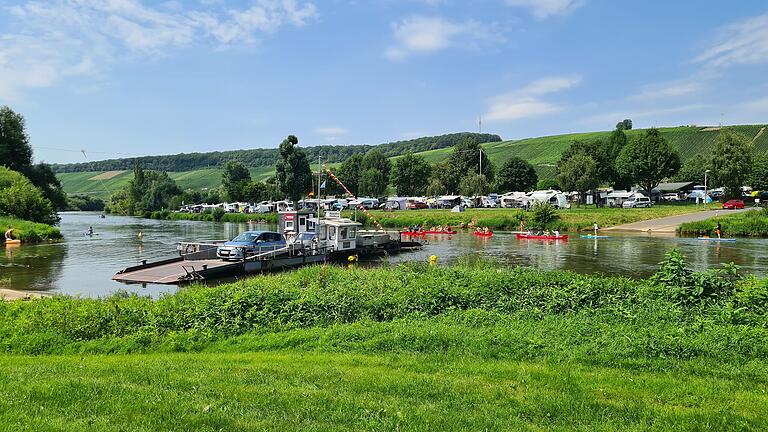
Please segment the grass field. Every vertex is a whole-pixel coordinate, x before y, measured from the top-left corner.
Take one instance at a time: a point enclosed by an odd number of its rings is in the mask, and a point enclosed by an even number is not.
[[[52,226],[4,216],[0,216],[0,228],[3,234],[8,227],[14,228],[14,234],[15,238],[22,240],[22,243],[35,243],[43,241],[58,240],[63,238],[58,228]],[[0,238],[0,244],[4,242],[4,236]],[[0,269],[0,277],[2,273]]]
[[[490,262],[469,260],[452,267],[409,265],[371,269],[349,269],[319,266],[215,287],[194,286],[157,300],[121,295],[105,299],[56,298],[0,304],[0,423],[8,430],[226,430],[765,430],[768,424],[764,408],[768,402],[768,325],[765,300],[768,296],[767,281],[710,272],[679,279],[665,272],[674,287],[641,280],[505,268]],[[713,292],[686,285],[690,281],[718,288]]]
[[[555,176],[554,164],[559,160],[560,155],[576,140],[591,140],[609,137],[610,132],[588,132],[522,139],[482,144],[492,162],[499,166],[512,156],[518,156],[532,163],[536,168],[540,178],[551,178]],[[675,127],[671,128],[660,128],[661,133],[676,148],[680,151],[683,161],[698,154],[711,151],[719,133],[719,128],[689,127]],[[105,199],[132,178],[132,173],[128,171],[103,181],[92,180],[103,173],[96,172],[57,174],[63,185],[66,192],[72,194],[93,194]],[[221,183],[221,171],[218,167],[193,171],[168,173],[183,189],[217,188]],[[743,125],[730,127],[751,138],[755,138],[754,146],[756,152],[768,151],[768,131],[758,134],[765,125]],[[419,153],[432,163],[446,160],[451,153],[451,147]],[[274,175],[274,167],[265,167],[251,168],[252,178],[265,179]],[[629,138],[636,137],[645,132],[641,129],[628,131]],[[313,165],[314,171],[318,167]]]
[[[468,209],[461,213],[452,213],[448,210],[386,211],[370,211],[371,215],[380,222],[383,226],[397,228],[415,225],[427,227],[447,224],[455,227],[462,223],[467,224],[471,223],[478,226],[487,226],[492,229],[505,230],[518,230],[520,219],[529,220],[532,214],[521,210],[511,209]],[[558,229],[562,231],[572,231],[591,230],[595,221],[602,227],[607,227],[700,211],[704,208],[692,205],[659,205],[646,209],[596,208],[594,206],[574,207],[570,209],[556,211],[560,219],[549,224],[549,229]],[[367,222],[365,217],[358,211],[358,219]],[[716,208],[714,203],[710,208]]]
[[[686,223],[681,225],[678,230],[679,234],[687,235],[716,236],[715,229],[719,221],[723,229],[723,236],[728,237],[734,236],[757,237],[768,237],[768,210],[763,209],[737,214],[728,214],[727,211],[723,211],[722,216],[717,219],[713,218],[702,221]]]

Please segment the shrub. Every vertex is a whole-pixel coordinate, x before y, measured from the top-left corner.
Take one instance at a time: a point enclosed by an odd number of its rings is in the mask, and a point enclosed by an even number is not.
[[[741,278],[738,265],[732,264],[724,264],[719,268],[697,273],[689,269],[684,257],[678,250],[674,249],[666,254],[656,274],[652,277],[651,281],[665,288],[665,293],[670,299],[682,303],[695,303],[710,299],[728,297],[735,291],[737,284]]]
[[[548,203],[539,201],[534,204],[531,209],[531,219],[527,222],[533,228],[542,229],[551,223],[559,219],[556,209]]]
[[[221,221],[222,217],[226,214],[224,210],[220,208],[217,207],[212,213],[212,217],[214,221],[219,222]]]
[[[51,202],[43,196],[43,193],[37,188],[25,177],[19,173],[0,166],[0,214],[9,215],[25,220],[52,225],[58,222],[58,218]]]

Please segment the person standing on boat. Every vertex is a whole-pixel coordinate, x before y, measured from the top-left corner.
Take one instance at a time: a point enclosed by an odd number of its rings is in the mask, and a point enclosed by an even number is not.
[[[88,230],[86,231],[86,235],[91,236],[93,235],[93,230],[92,226],[89,226]]]
[[[716,233],[719,240],[721,237],[722,231],[722,227],[720,222],[718,221],[716,228]]]
[[[599,224],[598,226],[597,222],[594,222],[593,225],[594,236],[597,236],[600,229]]]
[[[10,225],[7,230],[5,232],[5,239],[6,241],[10,240],[14,240],[14,230]]]

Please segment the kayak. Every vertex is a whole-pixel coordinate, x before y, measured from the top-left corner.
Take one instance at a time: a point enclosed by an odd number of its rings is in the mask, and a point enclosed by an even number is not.
[[[587,239],[603,239],[610,238],[609,236],[597,235],[598,236],[592,235],[582,235],[579,237]]]
[[[516,234],[517,239],[526,239],[549,240],[568,240],[568,235],[561,235],[557,236],[553,235],[536,235],[520,234]]]
[[[493,236],[493,232],[487,232],[489,233],[483,232],[473,232],[474,235],[482,237],[489,237]]]
[[[737,240],[734,238],[718,238],[704,237],[700,237],[696,239],[698,240],[707,241],[729,242],[734,242]]]

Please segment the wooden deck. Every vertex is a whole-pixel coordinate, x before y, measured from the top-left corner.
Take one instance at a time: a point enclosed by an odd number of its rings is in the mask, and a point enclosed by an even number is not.
[[[174,284],[186,281],[193,281],[189,274],[195,273],[202,278],[223,274],[235,274],[243,270],[242,262],[227,262],[219,259],[193,260],[186,261],[179,258],[159,263],[142,265],[126,269],[113,276],[112,280],[129,283]]]

